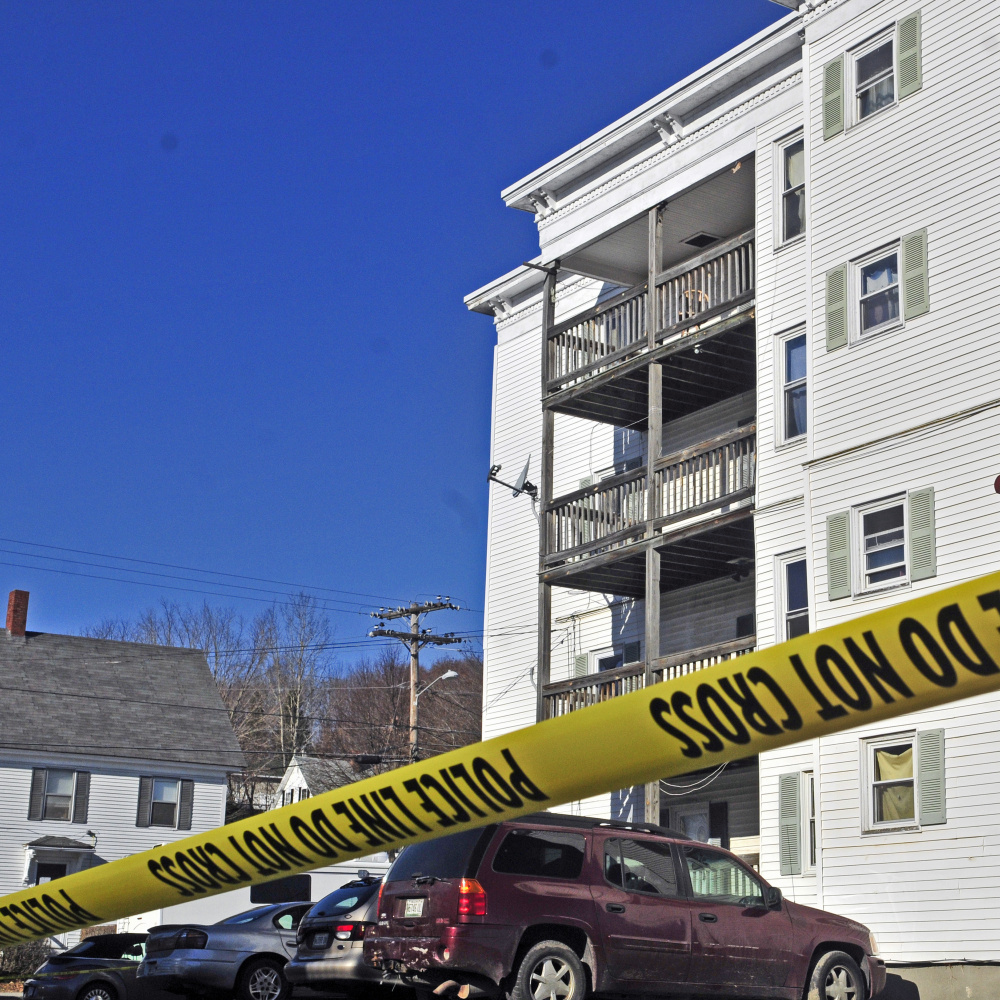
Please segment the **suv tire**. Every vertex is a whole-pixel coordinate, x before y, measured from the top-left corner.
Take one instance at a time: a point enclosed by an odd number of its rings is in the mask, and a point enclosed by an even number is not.
[[[515,974],[508,1000],[582,1000],[586,995],[588,986],[586,973],[579,957],[573,949],[560,941],[546,940],[533,945],[522,957]]]
[[[867,993],[865,980],[855,960],[843,951],[831,951],[821,955],[814,966],[806,995],[806,1000],[865,1000]]]

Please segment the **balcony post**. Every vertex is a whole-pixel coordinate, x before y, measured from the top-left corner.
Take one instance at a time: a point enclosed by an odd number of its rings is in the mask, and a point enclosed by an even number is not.
[[[543,569],[548,547],[549,514],[547,508],[552,498],[553,476],[554,412],[543,404],[542,423],[541,464],[539,482],[539,570]],[[551,650],[551,585],[539,580],[538,591],[538,644],[536,678],[536,722],[544,719],[544,687],[550,682]],[[549,360],[549,334],[554,324],[558,261],[546,273],[543,291],[541,334],[541,386],[543,400],[546,392]]]
[[[656,290],[656,279],[662,267],[663,254],[662,249],[662,204],[649,210],[648,223],[648,271],[646,309],[646,328],[649,351],[656,347],[656,336],[659,325]]]
[[[649,365],[648,374],[647,476],[647,537],[652,537],[654,521],[659,512],[654,467],[662,452],[662,365],[654,363]],[[661,556],[658,550],[649,547],[646,554],[645,605],[645,687],[651,686],[654,680],[653,667],[660,654],[660,594]],[[645,822],[656,824],[660,823],[660,797],[659,781],[647,784],[645,795]]]

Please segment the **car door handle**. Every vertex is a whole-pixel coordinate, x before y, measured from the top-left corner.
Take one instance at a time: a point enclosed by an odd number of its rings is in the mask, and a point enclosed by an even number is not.
[[[717,922],[718,918],[716,914],[704,912],[699,914],[699,920],[703,922],[710,923]]]
[[[606,911],[613,913],[625,913],[625,907],[623,904],[613,903],[606,904]]]

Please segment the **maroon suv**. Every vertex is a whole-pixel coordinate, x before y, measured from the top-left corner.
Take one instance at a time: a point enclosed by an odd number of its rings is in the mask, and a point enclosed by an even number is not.
[[[513,1000],[581,1000],[588,992],[733,996],[823,1000],[866,1000],[882,990],[886,974],[869,930],[860,923],[791,902],[734,855],[663,828],[544,813],[407,847],[390,869],[380,894],[377,927],[365,943],[365,960],[410,982],[419,992],[507,994]]]

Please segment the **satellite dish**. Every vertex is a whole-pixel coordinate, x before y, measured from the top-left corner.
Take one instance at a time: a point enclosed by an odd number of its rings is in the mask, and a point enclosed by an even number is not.
[[[520,495],[524,491],[530,464],[530,454],[529,457],[513,488],[513,496],[516,497]]]

